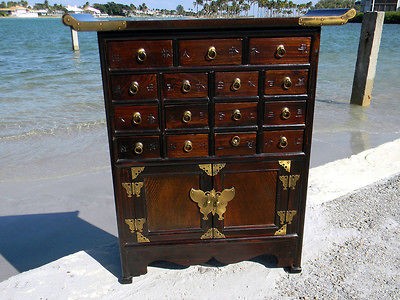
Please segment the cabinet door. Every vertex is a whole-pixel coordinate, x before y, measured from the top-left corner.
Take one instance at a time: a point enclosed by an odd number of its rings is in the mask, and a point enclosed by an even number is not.
[[[222,217],[218,215],[214,216],[213,224],[226,238],[244,236],[277,235],[285,235],[288,231],[288,224],[289,218],[291,225],[298,209],[291,209],[298,204],[296,202],[297,196],[296,185],[299,186],[299,180],[300,176],[294,175],[287,171],[287,166],[283,166],[286,161],[273,161],[271,162],[235,163],[227,164],[214,179],[214,189],[218,191],[230,190],[234,187],[234,197],[226,205],[226,210]],[[296,169],[296,165],[291,162],[292,169]],[[293,188],[288,187],[289,179]],[[295,229],[290,225],[290,231]]]
[[[121,182],[122,194],[119,212],[121,222],[122,234],[127,242],[145,242],[166,241],[188,239],[199,239],[211,226],[212,218],[204,220],[197,204],[189,198],[191,189],[208,190],[212,184],[212,178],[205,175],[204,171],[197,165],[181,165],[179,166],[149,166],[133,168],[123,168],[118,171]]]

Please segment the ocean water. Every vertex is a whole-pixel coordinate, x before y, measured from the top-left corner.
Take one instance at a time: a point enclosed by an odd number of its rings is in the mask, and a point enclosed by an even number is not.
[[[70,30],[62,24],[60,19],[18,19],[0,18],[0,182],[64,176],[71,174],[109,168],[108,148],[99,57],[96,33],[85,32],[79,34],[80,52],[71,51]],[[360,108],[349,105],[360,30],[360,24],[348,24],[344,26],[324,27],[322,33],[318,81],[314,140],[316,144],[333,143],[338,146],[337,152],[340,157],[342,149],[349,149],[353,153],[398,137],[400,125],[400,78],[400,25],[384,25],[372,103],[371,108]],[[335,141],[339,134],[349,134],[347,141]],[[323,156],[319,155],[316,164],[323,163]]]

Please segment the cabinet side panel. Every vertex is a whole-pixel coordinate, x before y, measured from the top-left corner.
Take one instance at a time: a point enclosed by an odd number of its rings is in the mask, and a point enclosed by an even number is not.
[[[190,199],[189,193],[192,188],[198,189],[200,180],[198,175],[179,175],[176,174],[168,176],[150,176],[145,179],[144,183],[146,198],[148,228],[149,232],[180,229],[200,229],[201,218],[197,204]]]
[[[224,174],[223,183],[224,188],[235,187],[235,197],[228,203],[226,212],[224,216],[224,228],[232,226],[261,225],[274,224],[276,197],[276,181],[277,175],[275,171],[263,171],[253,172],[233,173]]]

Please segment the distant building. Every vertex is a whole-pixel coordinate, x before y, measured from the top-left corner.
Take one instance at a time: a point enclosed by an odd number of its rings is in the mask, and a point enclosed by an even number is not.
[[[361,10],[362,12],[375,11],[393,11],[400,10],[400,0],[361,0]]]
[[[80,13],[84,13],[84,10],[80,8],[79,8],[75,5],[76,6],[67,5],[66,8],[69,13],[73,13],[76,14]]]
[[[82,9],[84,9],[85,13],[89,13],[93,15],[95,17],[100,17],[101,15],[101,11],[97,9],[90,6],[86,6]]]
[[[38,13],[33,11],[30,9],[26,7],[20,6],[12,6],[14,7],[5,8],[1,8],[0,11],[7,12],[10,16],[24,18],[36,18],[38,17]]]

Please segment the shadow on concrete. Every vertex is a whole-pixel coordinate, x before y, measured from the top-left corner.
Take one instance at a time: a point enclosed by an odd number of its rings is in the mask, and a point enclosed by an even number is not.
[[[79,211],[69,212],[27,215],[5,216],[0,217],[0,254],[12,265],[20,272],[23,272],[46,264],[70,254],[83,250],[89,254],[116,277],[120,277],[121,272],[118,242],[116,237],[85,221],[78,216]]]

